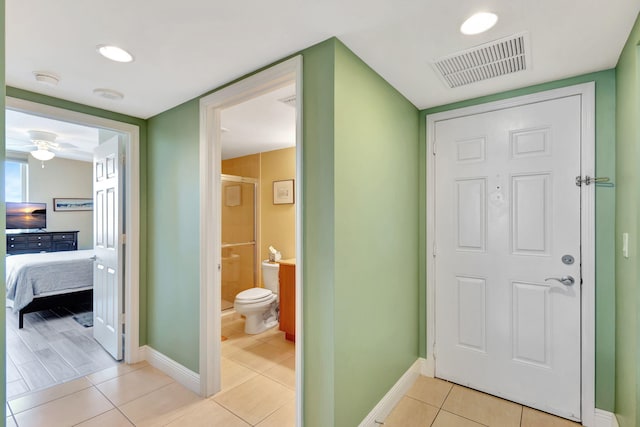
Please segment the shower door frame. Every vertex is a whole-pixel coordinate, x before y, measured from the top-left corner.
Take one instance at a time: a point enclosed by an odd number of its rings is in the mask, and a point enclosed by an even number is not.
[[[221,249],[244,246],[253,245],[253,252],[254,256],[253,263],[253,283],[252,287],[259,286],[258,277],[258,247],[259,243],[258,222],[258,189],[259,179],[234,175],[225,174],[221,174],[220,177],[221,182],[235,182],[240,183],[253,184],[254,189],[253,202],[254,204],[253,209],[254,213],[253,218],[253,241],[251,242],[233,243],[221,244]],[[221,271],[221,277],[222,275],[222,269]]]

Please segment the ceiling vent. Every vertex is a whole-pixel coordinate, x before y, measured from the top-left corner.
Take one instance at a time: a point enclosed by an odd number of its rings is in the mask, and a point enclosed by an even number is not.
[[[434,60],[432,64],[437,73],[450,88],[454,88],[504,75],[526,70],[529,63],[529,46],[528,33],[525,32],[484,44]]]

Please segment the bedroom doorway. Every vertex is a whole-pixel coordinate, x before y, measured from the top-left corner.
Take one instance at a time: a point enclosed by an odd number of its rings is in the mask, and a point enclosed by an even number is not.
[[[256,424],[270,416],[282,416],[293,419],[299,418],[302,349],[301,322],[301,297],[302,281],[301,256],[300,213],[302,147],[301,142],[301,57],[295,57],[201,99],[201,263],[200,376],[201,394],[223,402],[229,393],[248,392],[247,399],[252,401],[265,399],[251,391],[261,389],[254,384],[268,382],[278,389],[276,402],[272,402],[266,414],[254,414]],[[250,288],[234,296],[234,311],[221,315],[221,283],[231,260],[225,259],[221,212],[237,202],[237,190],[223,190],[222,181],[223,174],[257,179],[256,253],[253,259],[255,275]],[[243,132],[258,125],[258,121],[277,122],[267,111],[257,106],[262,102],[273,103],[288,112],[291,118],[289,129],[291,144],[287,146],[269,147],[268,142],[274,142],[266,130],[262,132],[261,145],[246,151],[238,148],[249,139]],[[255,297],[267,306],[256,316],[251,311]],[[242,381],[230,373],[243,371],[249,376]],[[249,109],[256,115],[253,119],[241,118]],[[290,292],[282,291],[284,283]],[[245,292],[250,292],[249,299],[245,298]],[[282,327],[290,328],[288,334]]]
[[[136,126],[10,97],[7,100],[7,143],[8,159],[19,164],[26,178],[20,185],[24,201],[31,201],[34,196],[46,204],[47,225],[37,233],[42,240],[35,242],[36,235],[28,234],[24,242],[16,242],[10,251],[27,252],[41,252],[33,245],[40,244],[52,256],[76,254],[92,265],[92,261],[82,253],[93,248],[92,174],[94,169],[91,162],[93,157],[87,138],[80,130],[85,129],[97,145],[115,136],[121,140],[128,160],[124,173],[126,177],[124,207],[120,220],[130,225],[126,233],[127,243],[123,255],[127,267],[124,279],[125,324],[121,334],[125,349],[124,362],[129,364],[140,361],[138,338],[139,214],[139,189],[138,152],[139,130]],[[53,304],[24,315],[24,326],[21,330],[18,324],[19,316],[12,313],[12,308],[6,307],[7,329],[7,401],[11,400],[22,394],[81,377],[117,364],[94,339],[92,323],[94,307],[91,300],[69,299],[65,294],[62,301],[47,301]],[[28,131],[50,128],[55,138],[48,146],[41,146]],[[39,160],[29,153],[36,148],[53,153],[52,160]],[[79,182],[83,176],[88,177],[89,185]],[[42,183],[39,189],[34,188],[37,180]],[[75,296],[81,292],[61,292]],[[43,302],[45,298],[36,297],[35,302]],[[61,284],[69,275],[58,278]]]

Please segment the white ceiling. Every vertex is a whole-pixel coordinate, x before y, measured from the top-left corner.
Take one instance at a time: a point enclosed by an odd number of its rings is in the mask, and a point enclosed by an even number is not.
[[[614,67],[640,8],[640,0],[407,0],[279,0],[246,2],[211,0],[165,0],[147,1],[115,0],[100,2],[69,0],[8,0],[6,6],[6,79],[8,85],[143,118],[148,118],[265,65],[333,36],[338,38],[420,109],[551,80]],[[429,65],[433,59],[522,31],[530,32],[532,67],[526,71],[455,89],[446,88]],[[500,17],[497,25],[485,34],[465,37],[457,30],[464,19],[479,10],[496,12]],[[94,48],[99,44],[115,44],[127,49],[136,57],[132,64],[113,63],[99,56]],[[58,87],[45,86],[34,81],[32,71],[50,71],[61,77]],[[105,100],[92,94],[95,88],[113,89],[126,95],[122,101]]]
[[[295,85],[292,84],[221,111],[222,140],[222,159],[231,158],[295,146],[295,137],[296,113],[295,106],[284,104],[281,100],[295,95]]]

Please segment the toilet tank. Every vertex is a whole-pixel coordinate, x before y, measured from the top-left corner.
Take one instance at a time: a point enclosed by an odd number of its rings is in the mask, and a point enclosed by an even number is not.
[[[272,263],[265,259],[262,263],[262,271],[264,286],[268,289],[277,294],[279,291],[279,263]]]

